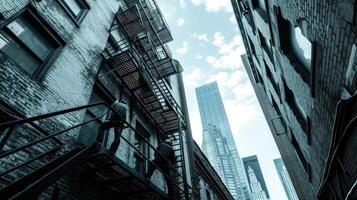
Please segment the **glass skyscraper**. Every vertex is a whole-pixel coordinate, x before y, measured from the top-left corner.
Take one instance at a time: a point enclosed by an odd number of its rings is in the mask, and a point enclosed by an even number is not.
[[[217,82],[213,82],[196,88],[196,93],[200,114],[203,131],[203,140],[202,149],[215,169],[218,173],[234,198],[241,200],[250,200],[251,196],[242,161],[238,153],[228,121],[222,99],[219,90]]]
[[[258,159],[256,155],[246,157],[242,159],[250,186],[251,188],[251,192],[254,200],[266,200],[270,198],[269,195],[265,181],[260,166]]]
[[[282,183],[289,200],[299,200],[293,185],[291,181],[290,177],[282,159],[280,158],[278,159],[274,159],[274,163],[280,179]]]

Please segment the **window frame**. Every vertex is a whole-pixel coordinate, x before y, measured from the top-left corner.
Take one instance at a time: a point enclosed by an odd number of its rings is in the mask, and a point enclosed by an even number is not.
[[[13,22],[21,16],[26,14],[31,17],[30,21],[33,23],[35,28],[39,28],[39,30],[44,37],[54,44],[55,48],[51,51],[44,61],[42,61],[40,66],[36,69],[34,73],[30,75],[33,79],[42,80],[52,64],[59,55],[61,49],[65,46],[65,42],[50,24],[46,22],[44,18],[40,15],[34,7],[30,5],[26,6],[7,20],[0,24],[0,31],[4,32],[17,42],[21,43],[21,47],[27,51],[35,57],[38,58],[33,51],[33,50],[26,45],[18,38],[12,34],[9,34],[10,30],[6,26]],[[19,68],[27,74],[30,74],[24,70],[17,62],[5,54],[4,52],[0,51],[3,54],[9,59],[10,59],[19,66]]]
[[[144,140],[150,141],[150,133],[138,119],[136,122],[135,128],[138,132],[140,134],[135,133],[134,145],[137,149],[138,150],[134,150],[133,155],[135,159],[137,159],[142,162],[140,167],[142,168],[138,170],[137,165],[138,164],[135,160],[135,168],[138,172],[143,174],[147,170],[149,163],[148,165],[148,160],[142,155],[144,155],[149,158],[150,158],[151,153],[149,144]],[[136,151],[138,151],[139,149],[140,153]]]
[[[291,135],[291,143],[294,149],[300,163],[309,179],[309,181],[310,183],[312,178],[311,175],[311,166],[309,161],[305,156],[304,151],[302,150],[300,145],[293,132],[292,133],[292,129],[290,127]]]
[[[81,9],[80,13],[76,16],[73,12],[71,8],[69,6],[65,1],[66,0],[57,0],[57,1],[59,4],[69,16],[72,21],[74,22],[77,27],[79,27],[88,13],[90,9],[90,7],[86,0],[73,0],[75,1],[80,5]]]
[[[307,142],[309,146],[311,142],[310,138],[311,136],[311,128],[310,119],[308,115],[305,110],[300,111],[302,110],[299,109],[303,109],[301,106],[296,98],[295,94],[293,92],[288,86],[284,80],[283,84],[284,90],[284,99],[286,103],[292,112],[295,117],[297,121],[300,125],[307,138]],[[301,112],[303,111],[304,113]]]
[[[303,81],[307,83],[310,87],[311,91],[311,95],[314,96],[315,85],[314,80],[316,69],[315,69],[318,64],[316,63],[318,59],[316,55],[316,46],[317,44],[313,41],[309,40],[304,34],[302,34],[311,44],[311,61],[310,70],[308,70],[291,49],[291,45],[290,34],[291,30],[297,27],[302,28],[296,24],[294,24],[288,19],[284,18],[279,7],[276,7],[275,12],[275,18],[276,18],[279,37],[279,48],[283,55],[287,57],[291,65],[295,70],[301,77]],[[287,30],[288,29],[289,34],[286,34]],[[281,45],[283,44],[289,44],[287,45]]]

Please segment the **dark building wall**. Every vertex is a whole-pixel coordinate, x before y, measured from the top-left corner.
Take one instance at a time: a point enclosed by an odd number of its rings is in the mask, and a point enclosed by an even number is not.
[[[33,116],[87,104],[91,95],[97,72],[102,61],[101,54],[106,44],[114,14],[117,10],[120,2],[112,0],[102,2],[90,0],[85,1],[88,5],[88,11],[78,25],[65,10],[57,0],[28,1],[24,0],[11,1],[2,0],[0,4],[0,11],[4,17],[1,22],[2,30],[6,29],[2,26],[12,20],[16,15],[29,7],[42,22],[55,33],[62,42],[63,46],[53,60],[41,78],[32,77],[25,71],[12,59],[0,51],[0,103],[9,110],[19,117]],[[24,167],[8,175],[1,181],[1,185],[23,176],[29,172],[61,154],[75,141],[78,135],[79,128],[58,137],[66,145],[55,154],[50,154],[39,160],[29,167]],[[1,171],[15,165],[20,164],[32,157],[43,153],[60,144],[56,139],[32,147],[28,150],[7,157],[1,160]],[[42,126],[43,121],[38,125],[50,134],[83,121],[84,111],[80,111],[52,118],[45,122],[47,126]],[[84,195],[79,192],[75,192],[78,185],[70,176],[63,178],[47,190],[41,197],[45,199],[52,195],[55,188],[60,189],[59,197],[63,199],[74,198],[80,198],[85,199]],[[26,144],[42,136],[40,132],[30,127],[20,127],[11,136],[3,148],[7,150]]]
[[[225,185],[222,180],[200,148],[197,143],[193,142],[194,166],[194,180],[197,184],[197,191],[199,195],[198,199],[205,200],[215,199],[224,200],[232,200],[234,199],[232,195],[228,189]]]
[[[269,193],[267,189],[267,188],[264,177],[262,172],[260,166],[258,159],[256,155],[252,156],[242,158],[246,174],[247,174],[248,181],[250,182],[250,180],[248,174],[248,167],[250,166],[253,170],[262,188],[262,189],[265,193],[268,199],[269,197],[270,199]]]
[[[263,99],[270,99],[266,102],[260,101],[263,108],[267,109],[264,104],[272,105],[278,117],[280,114],[286,126],[287,139],[278,139],[274,136],[300,198],[305,199],[314,198],[320,187],[332,138],[332,131],[336,106],[344,86],[352,45],[356,42],[355,9],[355,1],[341,1],[337,2],[321,1],[303,1],[299,0],[287,1],[264,1],[266,9],[262,8],[255,0],[239,1],[232,1],[247,51],[247,62],[250,66],[253,77],[252,85],[259,83],[266,95],[261,95]],[[291,40],[289,36],[289,22],[291,27],[299,27],[303,35],[312,45],[312,55],[311,70],[306,70],[294,53],[289,45]],[[298,116],[302,109],[306,116]],[[269,122],[274,114],[269,116],[265,113]],[[355,88],[351,87],[348,92],[353,93]],[[277,132],[273,130],[273,135]]]
[[[48,25],[45,26],[51,29],[56,34],[62,42],[63,47],[54,58],[47,71],[40,80],[31,76],[16,64],[16,60],[11,59],[0,50],[0,102],[4,105],[17,113],[20,117],[31,116],[42,114],[76,106],[87,104],[91,95],[95,77],[102,59],[101,55],[106,43],[109,29],[115,13],[119,5],[118,1],[111,0],[101,4],[97,1],[86,1],[89,6],[89,11],[79,26],[73,21],[56,0],[44,0],[39,2],[31,1],[9,1],[3,0],[0,5],[0,11],[5,16],[1,22],[1,26],[13,20],[14,17],[23,10],[30,7],[38,18]],[[82,121],[84,112],[78,112],[74,114],[65,115],[60,118],[52,118],[47,127],[41,127],[52,133]],[[36,131],[29,131],[23,132],[19,131],[10,138],[9,146],[3,148],[10,149],[16,146],[22,145],[34,140],[40,133]],[[4,162],[8,165],[12,165],[24,161],[31,152],[25,152],[24,154],[16,156]],[[77,137],[78,130],[76,130],[64,135],[61,139],[71,144]],[[48,150],[55,142],[53,142],[37,147],[39,152]],[[14,163],[11,159],[15,159]]]

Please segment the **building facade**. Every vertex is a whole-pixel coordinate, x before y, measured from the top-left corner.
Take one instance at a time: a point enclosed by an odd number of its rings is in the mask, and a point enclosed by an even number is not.
[[[299,199],[296,193],[293,185],[290,178],[286,168],[282,159],[280,158],[278,159],[274,159],[274,163],[279,176],[281,182],[283,186],[287,196],[289,200],[297,200]]]
[[[195,89],[200,113],[203,132],[203,141],[202,148],[207,157],[223,180],[235,199],[251,199],[251,196],[246,176],[245,175],[243,164],[235,144],[225,111],[222,99],[216,81],[202,86]]]
[[[270,199],[269,193],[262,173],[258,159],[256,155],[247,157],[242,158],[245,170],[251,190],[253,199],[257,200],[257,199],[261,200],[266,199]]]
[[[355,109],[344,109],[349,105],[353,106],[354,94],[356,90],[356,47],[355,43],[356,15],[356,3],[352,1],[344,1],[332,2],[328,1],[310,2],[299,0],[290,1],[242,0],[231,0],[247,53],[241,57],[268,123],[290,176],[300,199],[343,199],[356,193],[355,185],[356,177],[347,174],[356,174],[355,168],[357,156],[351,152],[355,150],[349,146],[356,143],[351,141],[356,134],[353,128],[356,123],[353,118],[356,114]],[[338,146],[342,142],[350,148]],[[339,152],[339,156],[335,156],[334,152]],[[345,130],[350,134],[342,134]],[[341,125],[341,130],[335,127]],[[337,159],[342,159],[339,165]]]
[[[197,190],[199,194],[201,200],[232,200],[234,199],[232,195],[221,179],[219,174],[215,170],[213,166],[211,165],[209,160],[200,148],[196,142],[193,149],[194,154],[195,170],[196,177],[195,182],[196,180],[198,188]]]
[[[0,199],[163,199],[168,199],[168,184],[172,184],[174,192],[170,199],[199,199],[199,195],[194,184],[196,179],[192,140],[180,63],[173,58],[167,44],[173,38],[156,2],[152,0],[107,0],[103,1],[89,0],[42,0],[38,1],[26,0],[2,0],[0,4],[0,176]],[[170,139],[175,152],[174,162],[170,166],[171,170],[170,174],[162,170],[156,170],[148,182],[144,176],[155,157],[157,145],[166,139]],[[103,138],[99,137],[98,129],[110,119],[116,119],[114,127],[104,131]],[[110,106],[114,102],[120,102],[120,109],[114,109]]]

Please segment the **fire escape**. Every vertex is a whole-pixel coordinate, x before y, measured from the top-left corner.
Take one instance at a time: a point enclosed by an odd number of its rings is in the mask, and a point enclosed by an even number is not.
[[[28,118],[16,120],[0,124],[0,130],[7,130],[5,135],[7,144],[1,144],[0,164],[6,166],[6,170],[0,173],[0,199],[35,199],[63,176],[74,172],[85,175],[85,181],[106,191],[108,200],[120,197],[124,199],[167,199],[167,194],[155,185],[145,180],[142,173],[140,173],[111,153],[102,144],[84,145],[62,140],[62,135],[72,135],[81,128],[97,121],[108,113],[104,113],[94,119],[60,129],[56,127],[51,130],[51,120],[71,115],[81,115],[86,110],[103,106],[115,113],[110,107],[102,102],[68,109]],[[178,62],[173,60],[169,48],[164,44],[172,40],[171,34],[165,21],[154,0],[126,0],[126,6],[121,7],[115,17],[110,31],[120,30],[125,33],[125,37],[108,43],[103,53],[106,62],[112,70],[108,73],[114,74],[119,77],[126,89],[128,89],[145,114],[156,127],[161,138],[168,138],[172,141],[175,152],[175,162],[172,167],[173,171],[171,178],[174,183],[175,193],[174,199],[194,199],[193,189],[187,182],[183,137],[182,132],[186,127],[186,117],[171,93],[166,77],[182,71]],[[15,134],[23,131],[37,132],[38,137],[29,142],[22,142]],[[133,151],[141,155],[147,164],[151,162],[150,158],[123,136],[121,136],[121,143],[127,143]],[[124,121],[125,127],[141,137],[144,142],[152,151],[156,151],[137,128],[132,127],[129,122]],[[23,162],[18,161],[18,156],[26,156],[30,159]],[[52,198],[56,199],[59,193],[55,188]],[[28,173],[22,174],[23,169],[27,169]],[[164,176],[169,176],[163,172],[160,172]]]

